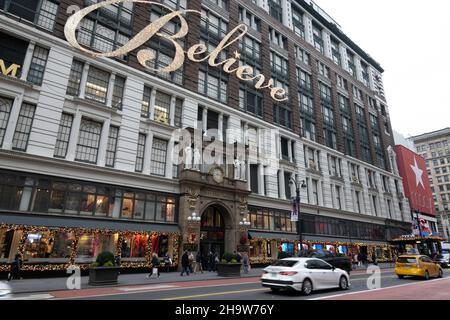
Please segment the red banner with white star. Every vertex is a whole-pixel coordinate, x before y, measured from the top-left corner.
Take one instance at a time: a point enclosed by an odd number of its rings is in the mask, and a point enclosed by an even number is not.
[[[400,174],[402,176],[405,195],[410,200],[410,206],[413,211],[418,211],[424,214],[435,216],[435,207],[426,167],[425,161],[421,156],[405,147],[401,145],[397,145],[395,149],[397,156],[397,162]]]

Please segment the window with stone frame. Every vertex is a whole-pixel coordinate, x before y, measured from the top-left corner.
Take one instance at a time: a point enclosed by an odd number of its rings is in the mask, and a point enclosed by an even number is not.
[[[41,85],[42,83],[46,66],[49,52],[49,50],[39,46],[35,46],[31,62],[29,71],[27,77],[27,81],[32,83],[36,85]]]
[[[0,0],[0,10],[19,17],[32,23],[36,26],[45,29],[49,31],[53,31],[59,6],[59,0],[35,0],[31,1],[27,0]]]
[[[281,0],[268,0],[269,10],[270,15],[281,23],[283,23],[283,12],[281,2]]]
[[[322,35],[322,28],[313,22],[312,26],[313,34],[313,40],[314,46],[320,53],[324,54],[324,43]]]
[[[150,118],[150,107],[151,102],[152,88],[146,85],[144,88],[142,101],[141,108],[141,117]]]
[[[22,151],[26,151],[28,144],[33,122],[36,108],[36,106],[25,101],[22,105],[17,122],[13,138],[12,145],[12,150]]]
[[[105,166],[110,167],[114,167],[116,158],[118,140],[119,132],[119,127],[115,126],[110,126],[110,128],[107,145],[106,153]]]
[[[66,113],[62,113],[56,142],[55,147],[54,157],[65,158],[67,154],[70,138],[73,121],[73,115]]]
[[[241,85],[239,93],[239,97],[240,109],[247,112],[251,113],[259,117],[263,117],[263,96],[260,92],[249,86],[245,85]]]
[[[139,133],[138,140],[136,156],[135,171],[138,172],[142,172],[143,170],[145,152],[146,138],[147,138],[146,134],[142,133]]]
[[[114,81],[113,91],[112,100],[112,107],[113,109],[122,110],[125,86],[126,78],[118,75],[116,75]]]
[[[341,57],[339,45],[339,41],[336,38],[332,37],[331,38],[331,45],[332,59],[336,64],[340,66],[342,65],[341,61]]]
[[[166,140],[159,139],[157,138],[153,138],[152,152],[151,157],[151,174],[159,176],[165,176],[166,172],[167,151],[168,143]]]
[[[102,127],[102,123],[86,118],[82,118],[80,128],[78,139],[75,158],[76,161],[85,162],[95,164],[97,163],[99,147],[100,143]]]
[[[82,20],[78,31],[77,38],[79,43],[99,52],[111,52],[123,46],[129,41],[133,31],[133,8],[134,4],[131,2],[122,2],[120,3],[106,6],[95,11]],[[98,2],[96,0],[84,0],[85,7]],[[125,55],[118,59],[127,60],[127,56]]]
[[[304,13],[296,6],[292,5],[291,10],[292,8],[292,19],[293,29],[295,33],[303,39],[305,39],[305,29],[304,25],[303,18]]]
[[[72,63],[72,64],[69,76],[69,80],[66,93],[67,95],[78,96],[79,96],[82,76],[83,75],[84,63],[80,61],[74,59]]]
[[[154,121],[166,124],[170,124],[170,117],[171,95],[165,93],[160,91],[156,91],[155,99],[154,112]]]
[[[155,57],[151,60],[147,61],[146,66],[154,70],[160,70],[166,67],[172,63],[175,56],[175,47],[166,39],[155,34],[146,45],[148,50],[152,52]],[[148,70],[147,71],[161,78],[179,84],[183,84],[183,76],[184,68],[181,67],[173,72],[154,71]],[[181,23],[175,19],[166,23],[159,32],[167,36],[172,36],[178,33],[181,28]],[[168,10],[157,6],[152,6],[150,16],[150,21],[153,22],[169,12]],[[184,49],[185,43],[183,39],[176,39],[177,43]]]
[[[85,98],[91,100],[104,104],[107,102],[108,89],[110,78],[110,73],[97,68],[90,65],[89,69],[86,83],[85,92]]]
[[[0,96],[0,147],[2,147],[4,138],[8,124],[14,100],[4,97]]]

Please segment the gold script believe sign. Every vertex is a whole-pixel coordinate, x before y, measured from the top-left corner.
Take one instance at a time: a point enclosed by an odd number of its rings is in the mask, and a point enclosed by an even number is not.
[[[234,54],[234,58],[230,58],[223,60],[219,59],[220,53],[245,36],[248,30],[247,26],[243,24],[239,25],[229,32],[212,52],[208,53],[205,45],[200,43],[192,46],[185,52],[177,41],[185,37],[189,31],[189,27],[184,15],[188,13],[202,14],[195,10],[175,11],[164,5],[152,1],[140,0],[108,0],[87,7],[73,14],[68,20],[65,26],[65,36],[69,43],[74,47],[95,57],[116,57],[124,55],[136,49],[144,44],[156,35],[169,41],[175,47],[175,55],[171,64],[163,68],[155,69],[148,67],[148,62],[155,58],[153,52],[147,49],[142,49],[138,51],[137,58],[140,64],[148,70],[155,72],[169,73],[177,70],[183,66],[186,56],[191,61],[196,63],[207,61],[210,66],[217,67],[221,67],[226,73],[230,74],[235,73],[236,77],[244,81],[253,81],[256,89],[270,89],[270,94],[273,99],[280,102],[288,99],[285,89],[278,87],[274,87],[274,83],[273,79],[266,80],[265,76],[261,74],[254,75],[254,69],[249,65],[239,66],[238,62],[240,55],[237,51]],[[163,7],[169,10],[169,13],[150,23],[133,38],[123,46],[111,52],[95,52],[82,47],[78,42],[76,38],[76,30],[82,19],[92,12],[102,7],[123,2],[144,3]],[[171,35],[158,32],[172,19],[179,19],[181,23],[181,27],[178,33]]]

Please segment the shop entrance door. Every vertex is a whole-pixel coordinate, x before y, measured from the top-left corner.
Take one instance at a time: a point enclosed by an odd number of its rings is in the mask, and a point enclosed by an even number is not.
[[[200,249],[201,253],[203,257],[208,257],[209,253],[217,254],[220,260],[224,252],[225,227],[222,213],[219,208],[211,205],[203,214],[201,220],[201,226]]]

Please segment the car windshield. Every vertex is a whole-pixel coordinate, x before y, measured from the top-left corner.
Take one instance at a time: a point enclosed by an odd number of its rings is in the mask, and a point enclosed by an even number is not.
[[[416,258],[414,257],[399,257],[397,261],[399,263],[416,263]]]
[[[294,260],[278,260],[272,264],[272,266],[285,267],[292,267],[298,263],[298,261]]]

